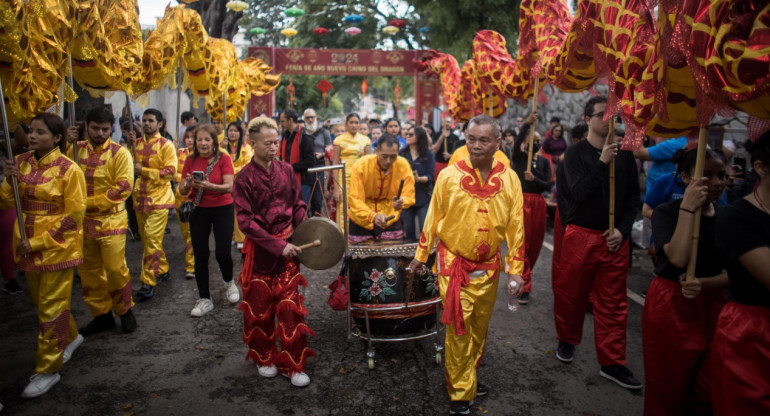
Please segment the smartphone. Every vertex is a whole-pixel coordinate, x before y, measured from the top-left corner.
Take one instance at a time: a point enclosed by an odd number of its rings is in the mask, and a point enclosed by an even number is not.
[[[193,179],[197,181],[204,181],[205,179],[204,172],[202,171],[193,171]]]
[[[745,178],[746,166],[746,159],[742,157],[734,157],[733,162],[733,166],[739,166],[741,170],[741,174],[738,176],[741,178]]]

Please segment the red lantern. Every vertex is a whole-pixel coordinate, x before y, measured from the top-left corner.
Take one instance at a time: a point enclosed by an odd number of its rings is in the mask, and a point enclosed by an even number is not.
[[[324,78],[320,81],[319,82],[316,86],[322,93],[325,108],[327,105],[326,100],[328,91],[332,89],[333,85]]]
[[[314,29],[313,28],[312,32],[317,35],[321,36],[325,35],[329,33],[329,30],[323,27],[318,27]]]
[[[390,21],[389,20],[388,24],[399,28],[404,28],[407,24],[408,23],[404,20],[400,19],[394,19]]]
[[[397,84],[394,90],[394,96],[395,100],[396,108],[400,107],[401,101],[401,95],[402,91],[401,89],[399,80],[397,80]]]
[[[361,85],[361,89],[364,97],[365,97],[368,87],[368,84],[365,77],[364,78]]]
[[[293,78],[290,78],[290,81],[288,86],[287,87],[288,99],[290,108],[293,108],[293,105],[295,101],[295,94],[296,90],[294,85],[293,82]]]

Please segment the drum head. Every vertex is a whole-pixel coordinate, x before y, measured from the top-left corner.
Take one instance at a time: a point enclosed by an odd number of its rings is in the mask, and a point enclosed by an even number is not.
[[[307,267],[314,270],[325,270],[330,268],[337,264],[344,255],[346,250],[344,236],[337,224],[326,218],[320,217],[311,217],[296,227],[290,240],[292,244],[299,246],[313,242],[318,239],[321,243],[319,246],[303,249],[302,253],[298,256],[298,260]]]

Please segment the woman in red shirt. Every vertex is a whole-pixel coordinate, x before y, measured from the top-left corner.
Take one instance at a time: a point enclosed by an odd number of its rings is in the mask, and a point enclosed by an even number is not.
[[[203,192],[195,209],[195,214],[190,224],[190,230],[195,263],[195,275],[200,298],[191,312],[192,317],[201,317],[213,309],[209,288],[208,260],[209,256],[209,238],[213,228],[215,243],[215,255],[226,286],[228,302],[237,303],[240,299],[240,294],[233,278],[233,262],[230,250],[234,219],[234,207],[231,193],[234,174],[233,164],[229,155],[219,150],[217,131],[213,125],[201,125],[196,128],[193,152],[185,162],[179,187],[182,194],[190,193],[189,198],[193,201],[197,200],[199,192]],[[208,174],[210,164],[213,165]]]

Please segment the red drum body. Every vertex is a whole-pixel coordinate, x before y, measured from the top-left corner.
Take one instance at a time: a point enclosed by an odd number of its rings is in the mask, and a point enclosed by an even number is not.
[[[365,329],[367,314],[371,335],[392,335],[410,334],[430,330],[436,326],[436,302],[440,297],[437,277],[430,271],[423,275],[406,271],[416,252],[417,244],[397,241],[370,241],[348,247],[350,256],[348,271],[350,290],[351,315],[359,328]],[[428,260],[428,268],[432,267],[436,253],[432,253]]]

